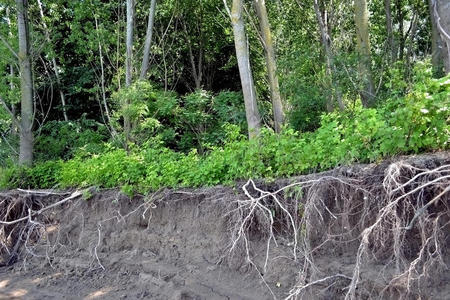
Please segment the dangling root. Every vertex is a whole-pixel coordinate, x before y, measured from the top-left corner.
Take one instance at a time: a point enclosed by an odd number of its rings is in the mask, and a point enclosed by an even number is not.
[[[446,155],[436,166],[435,160],[415,161],[401,161],[388,165],[342,168],[329,172],[299,177],[289,184],[277,182],[269,184],[248,180],[242,187],[242,193],[233,194],[230,188],[210,189],[206,192],[175,191],[163,190],[150,195],[147,200],[123,210],[115,207],[99,219],[91,214],[90,224],[95,224],[85,231],[97,229],[97,233],[85,239],[84,219],[82,201],[72,201],[82,196],[82,192],[64,193],[18,190],[0,195],[0,253],[4,257],[3,264],[12,264],[20,257],[42,257],[52,265],[52,257],[65,253],[56,251],[72,245],[69,240],[75,236],[71,231],[72,226],[81,230],[77,244],[89,249],[90,270],[104,269],[108,267],[99,255],[105,239],[106,222],[122,223],[133,214],[139,216],[140,221],[150,222],[156,205],[171,195],[180,194],[170,201],[182,201],[184,194],[195,199],[202,199],[211,206],[218,204],[219,216],[225,208],[225,225],[230,232],[225,251],[224,258],[244,258],[244,267],[254,269],[275,299],[280,290],[275,290],[274,281],[266,276],[276,264],[278,258],[289,259],[290,274],[298,272],[295,284],[290,282],[291,289],[283,296],[287,299],[305,299],[332,292],[334,298],[357,299],[374,297],[403,299],[428,297],[439,279],[448,269],[449,258],[448,239],[450,228],[450,165]],[[345,268],[331,270],[325,265],[338,256],[345,256]],[[57,206],[69,207],[69,202],[72,209],[62,216],[55,216]],[[113,199],[103,196],[99,210],[103,211]],[[57,229],[50,240],[47,230],[57,222]],[[374,270],[368,276],[364,271],[369,268]],[[117,196],[117,191],[112,191],[111,195]],[[76,216],[72,214],[76,208],[78,212]],[[375,272],[377,278],[371,278]]]
[[[430,169],[416,167],[409,163],[401,161],[392,164],[385,170],[385,174],[362,174],[359,180],[342,175],[330,176],[311,176],[270,192],[258,187],[252,179],[241,187],[246,198],[235,201],[235,209],[230,211],[232,228],[232,236],[229,251],[234,252],[240,249],[245,254],[246,262],[260,274],[266,273],[270,260],[271,247],[279,247],[279,239],[288,239],[287,245],[291,247],[292,259],[299,265],[299,276],[297,284],[291,289],[286,299],[302,299],[312,288],[322,285],[340,283],[343,299],[358,299],[373,292],[360,289],[362,266],[376,262],[395,267],[395,275],[380,274],[378,278],[390,278],[383,289],[378,292],[387,297],[405,298],[426,295],[428,287],[433,278],[448,269],[444,257],[446,253],[445,239],[450,227],[449,193],[450,189],[450,165],[444,165]],[[327,274],[315,264],[316,253],[351,245],[358,243],[353,274]],[[259,233],[265,247],[264,262],[259,266],[252,251],[251,237]],[[268,283],[261,276],[264,283],[276,298]],[[294,198],[290,193],[291,189],[299,191]]]
[[[26,190],[18,189],[18,194],[13,196],[2,194],[3,199],[0,203],[0,236],[1,248],[0,253],[5,257],[3,265],[11,265],[16,261],[23,247],[30,255],[37,256],[29,246],[33,242],[41,240],[46,230],[46,224],[52,223],[44,213],[44,212],[77,198],[83,194],[79,191],[71,193],[58,193]],[[42,198],[50,196],[68,196],[56,202],[45,206]]]
[[[449,199],[448,194],[450,183],[450,165],[445,165],[429,170],[418,168],[404,162],[399,162],[389,166],[383,184],[385,192],[383,199],[383,204],[373,224],[362,232],[360,245],[358,249],[354,271],[345,299],[357,299],[356,290],[360,281],[360,269],[366,258],[372,255],[384,260],[386,265],[391,264],[396,266],[398,273],[384,289],[382,293],[388,293],[394,290],[401,290],[401,298],[407,298],[413,295],[420,295],[428,282],[433,280],[433,276],[449,268],[443,260],[443,252],[447,250],[445,244],[445,234],[449,230],[450,220]],[[420,239],[420,248],[412,255],[408,253],[408,240]],[[435,205],[433,210],[431,205]],[[440,206],[438,201],[442,202]]]
[[[84,230],[84,221],[85,217],[82,211],[75,215],[71,214],[87,201],[73,201],[80,198],[85,192],[77,191],[69,193],[45,192],[19,189],[8,193],[0,194],[0,240],[1,248],[0,252],[3,257],[3,265],[12,265],[20,258],[23,262],[23,266],[26,270],[27,257],[43,258],[52,266],[54,254],[61,255],[60,250],[73,243],[67,235],[68,228],[74,225]],[[146,197],[138,196],[145,200],[123,216],[118,207],[109,217],[96,221],[96,228],[97,234],[95,239],[87,241],[90,259],[89,270],[106,269],[101,261],[98,251],[103,242],[102,226],[109,222],[125,224],[126,220],[133,215],[141,214],[141,219],[151,221],[152,209],[156,208],[155,202],[161,201],[173,194],[182,193],[181,191],[160,190]],[[72,201],[69,211],[61,215],[55,216],[54,211],[61,212],[57,207],[66,205]],[[114,199],[109,198],[102,201],[116,201],[121,196],[120,192],[113,191]],[[92,190],[85,194],[92,195]]]

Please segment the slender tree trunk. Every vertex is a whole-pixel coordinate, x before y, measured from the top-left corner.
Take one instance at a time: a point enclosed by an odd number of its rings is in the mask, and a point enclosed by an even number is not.
[[[403,60],[404,55],[405,43],[405,38],[406,40],[404,29],[404,20],[403,5],[403,1],[401,0],[396,0],[396,4],[397,16],[399,27],[399,36],[400,34],[399,43],[399,51],[398,56],[400,60]]]
[[[418,15],[416,11],[414,11],[413,14],[410,31],[409,38],[407,42],[406,53],[406,78],[410,78],[412,71],[413,63],[412,65],[412,60],[414,57],[414,41],[417,31]]]
[[[243,92],[246,112],[246,117],[248,125],[248,131],[250,139],[256,138],[259,134],[260,130],[260,116],[257,104],[257,100],[255,88],[250,65],[248,42],[245,31],[245,26],[243,16],[243,0],[233,0],[232,5],[231,18],[233,29],[236,53]]]
[[[151,49],[152,37],[153,33],[154,21],[156,9],[156,0],[151,0],[151,3],[149,13],[148,21],[147,30],[144,49],[140,75],[139,79],[142,80],[146,79],[147,74],[149,65],[150,47]]]
[[[357,50],[360,56],[359,73],[364,86],[361,92],[360,91],[362,103],[364,107],[370,107],[374,106],[375,102],[374,87],[371,69],[371,54],[369,36],[369,25],[368,21],[369,17],[367,5],[367,0],[355,0],[354,3],[356,32],[357,36]]]
[[[275,132],[280,133],[284,122],[284,117],[283,106],[280,93],[275,52],[273,44],[272,36],[266,7],[265,0],[254,0],[255,7],[258,18],[265,51],[265,57],[271,94],[274,123]]]
[[[33,161],[33,134],[32,129],[34,117],[33,110],[33,93],[32,68],[30,56],[28,12],[28,0],[16,0],[19,44],[19,58],[21,87],[21,111],[20,140],[19,164],[30,166]]]
[[[10,72],[10,79],[11,77],[10,84],[10,89],[12,92],[15,88],[13,80],[14,76],[15,76],[14,67],[11,63],[9,66]],[[10,131],[12,135],[16,136],[19,130],[17,127],[15,122],[12,122],[11,127],[11,131]],[[11,106],[11,112],[13,115],[14,116],[16,115],[16,111],[15,106],[13,103]]]
[[[10,84],[10,89],[12,92],[15,88],[13,79],[15,75],[14,69],[14,65],[11,63],[9,66],[10,77],[10,81],[9,86]],[[6,11],[6,19],[9,31],[9,36],[11,39],[12,35],[11,24],[9,12],[9,8],[7,8]],[[17,135],[19,128],[17,128],[16,123],[17,122],[12,122],[11,127],[11,131],[10,131],[12,135]],[[15,118],[16,113],[14,104],[12,104],[11,107],[11,112]]]
[[[135,7],[135,0],[127,0],[127,7],[126,42],[126,59],[125,63],[126,73],[126,78],[125,83],[127,87],[131,86],[132,82],[132,73],[133,51],[133,38]],[[130,118],[126,113],[124,116],[124,128],[126,139],[126,144],[130,141],[131,128],[131,123]],[[130,99],[126,99],[125,105],[127,108],[130,104]]]
[[[442,49],[442,55],[444,68],[444,72],[449,75],[450,71],[450,2],[447,0],[432,0],[433,9],[433,13],[435,20],[436,26],[443,42]]]
[[[68,121],[67,108],[65,98],[65,96],[62,90],[61,80],[60,79],[57,62],[56,63],[56,58],[53,56],[52,60],[51,58],[52,65],[55,75],[61,100],[62,107],[64,119],[66,121]],[[52,45],[50,37],[50,33],[45,21],[42,5],[41,1],[37,0],[38,6],[39,6],[40,14],[41,17],[44,30],[44,33],[46,40],[49,45]]]
[[[183,19],[182,23],[185,34],[189,55],[192,70],[192,74],[194,81],[196,90],[201,89],[203,73],[202,71],[203,67],[202,61],[203,59],[203,51],[201,42],[200,44],[198,64],[196,66],[195,58],[193,52],[192,45],[186,25],[186,24]]]
[[[430,15],[430,19],[432,27],[432,56],[433,76],[440,79],[444,74],[444,61],[443,52],[445,45],[442,39],[436,24],[436,20],[434,14],[434,0],[428,0]]]
[[[393,25],[391,7],[391,0],[384,0],[385,8],[386,25],[387,35],[387,41],[388,49],[390,52],[390,62],[394,62],[396,59],[397,54],[397,50],[395,44],[393,29]]]
[[[332,51],[331,38],[330,38],[328,26],[325,26],[325,22],[324,22],[318,1],[314,0],[314,9],[316,14],[316,18],[319,26],[319,30],[321,35],[321,42],[324,49],[325,54],[326,66],[326,73],[328,77],[330,90],[334,90],[330,94],[327,101],[327,111],[330,112],[334,110],[334,105],[333,96],[335,96],[340,110],[344,110],[345,109],[339,88],[336,84],[333,79],[335,71],[334,56]]]
[[[111,128],[111,132],[113,137],[116,136],[116,132],[112,125],[110,112],[107,104],[106,95],[105,83],[104,68],[104,63],[102,45],[99,33],[98,19],[97,18],[94,13],[94,17],[97,35],[98,42],[99,56],[101,71],[101,76],[100,80],[101,86],[102,99],[104,108],[108,123]]]
[[[116,31],[117,35],[116,42],[116,69],[119,70],[121,65],[120,55],[121,51],[122,30],[121,25],[122,22],[118,21],[117,23],[117,27]],[[117,80],[118,88],[120,91],[121,87],[121,72],[116,72],[117,74]],[[122,20],[122,17],[123,9],[121,5],[119,5],[117,14],[119,20]]]

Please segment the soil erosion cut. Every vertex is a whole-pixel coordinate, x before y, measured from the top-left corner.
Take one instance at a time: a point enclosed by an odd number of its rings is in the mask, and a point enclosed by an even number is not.
[[[118,190],[46,191],[13,190],[0,192],[0,298],[53,299],[291,299],[450,299],[450,153],[440,153],[396,158],[377,164],[342,167],[326,172],[273,181],[249,180],[230,187],[166,190],[130,199]]]

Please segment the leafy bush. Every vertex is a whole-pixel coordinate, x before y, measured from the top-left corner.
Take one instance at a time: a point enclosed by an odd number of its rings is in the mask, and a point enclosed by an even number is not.
[[[5,136],[4,134],[3,136],[0,130],[0,167],[6,167],[11,165],[17,162],[18,156],[17,150],[19,147],[19,138],[18,134]]]
[[[140,81],[127,88],[122,89],[113,95],[120,109],[115,112],[116,127],[120,127],[120,121],[123,116],[128,116],[132,123],[132,142],[139,146],[148,143],[157,144],[161,141],[166,147],[187,153],[192,149],[196,149],[203,154],[211,146],[220,145],[225,133],[222,129],[222,125],[228,122],[238,124],[245,132],[245,112],[241,93],[225,91],[215,95],[205,91],[199,90],[181,97],[171,92],[158,91],[147,81]]]
[[[393,99],[376,109],[366,109],[359,107],[345,113],[324,114],[321,119],[320,127],[313,133],[300,133],[288,128],[279,135],[274,134],[271,130],[263,129],[259,138],[248,142],[239,125],[225,123],[221,127],[225,141],[221,146],[210,146],[209,151],[202,156],[194,149],[186,153],[173,150],[156,143],[145,143],[141,146],[131,148],[131,153],[112,147],[105,147],[105,152],[98,154],[89,153],[79,154],[68,161],[51,161],[37,164],[33,169],[10,168],[4,169],[0,175],[0,186],[4,188],[18,186],[50,187],[57,185],[61,187],[75,187],[95,185],[105,187],[113,187],[122,186],[124,191],[131,195],[133,189],[143,192],[164,187],[197,186],[227,184],[239,179],[285,177],[315,171],[324,170],[347,163],[376,161],[387,155],[414,153],[449,148],[450,124],[449,102],[450,88],[450,77],[439,80],[435,80],[410,93],[406,97]],[[195,101],[195,108],[211,101],[211,95],[194,95],[186,102]],[[210,117],[200,113],[191,117],[196,120]]]
[[[93,120],[82,119],[78,121],[51,121],[46,123],[42,128],[39,135],[36,139],[35,146],[35,156],[38,161],[52,160],[61,158],[65,160],[74,157],[75,153],[81,149],[84,151],[95,153],[99,153],[103,151],[103,143],[107,141],[108,137],[108,132],[104,125],[98,123]]]

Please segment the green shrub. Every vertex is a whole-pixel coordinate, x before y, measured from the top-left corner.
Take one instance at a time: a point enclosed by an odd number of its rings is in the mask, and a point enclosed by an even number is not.
[[[385,156],[437,150],[449,148],[450,124],[449,100],[450,92],[450,76],[440,80],[435,80],[421,86],[404,97],[391,99],[376,109],[366,109],[359,107],[344,113],[337,112],[323,115],[319,127],[315,132],[301,133],[287,128],[279,135],[274,134],[272,130],[262,129],[260,137],[256,140],[248,141],[239,125],[224,123],[220,129],[224,137],[223,144],[219,146],[211,145],[206,153],[201,155],[194,149],[186,153],[167,148],[163,143],[148,142],[131,148],[130,152],[105,145],[102,153],[79,152],[74,158],[67,161],[50,161],[39,163],[31,169],[13,167],[0,170],[0,187],[7,188],[20,186],[46,188],[55,186],[66,187],[83,187],[93,185],[103,187],[121,187],[126,194],[132,195],[135,190],[142,192],[167,187],[191,187],[222,184],[228,184],[238,179],[286,177],[316,171],[329,169],[343,164],[376,161]],[[196,94],[185,100],[198,109],[210,102],[212,96]],[[208,115],[192,115],[192,120],[210,120]]]
[[[166,147],[187,153],[192,149],[196,149],[200,153],[204,153],[212,146],[221,145],[225,135],[222,126],[226,123],[238,124],[244,133],[246,129],[245,116],[242,94],[228,91],[224,91],[216,95],[210,93],[203,90],[199,90],[181,97],[171,92],[158,91],[147,81],[138,81],[131,86],[114,93],[112,98],[116,101],[116,106],[120,107],[114,114],[115,127],[120,128],[124,116],[128,116],[132,123],[132,133],[131,139],[134,144],[140,146],[150,143],[157,144],[161,142]]]
[[[2,135],[1,129],[0,131],[0,167],[7,167],[14,164],[15,163],[17,163],[18,159],[18,154],[17,149],[19,149],[19,138],[18,134],[16,135]]]
[[[104,125],[98,123],[93,120],[82,119],[78,121],[49,121],[43,126],[35,142],[35,154],[36,160],[41,161],[60,159],[66,160],[72,158],[80,150],[92,153],[99,153],[103,151],[103,144],[108,138],[108,132]]]

